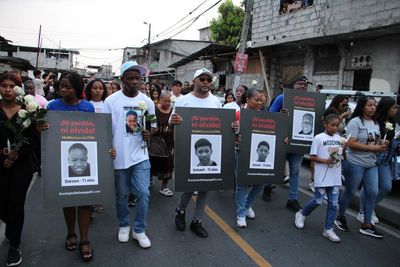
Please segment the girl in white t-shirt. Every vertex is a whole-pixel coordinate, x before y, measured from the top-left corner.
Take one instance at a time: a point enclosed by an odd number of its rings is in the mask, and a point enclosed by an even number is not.
[[[324,227],[323,236],[334,242],[340,242],[340,239],[333,230],[333,226],[337,210],[339,193],[339,187],[342,185],[341,180],[341,160],[345,152],[345,141],[336,133],[340,123],[340,117],[336,114],[329,114],[324,119],[324,123],[325,131],[315,136],[312,143],[310,154],[310,160],[315,163],[314,181],[315,185],[315,195],[302,210],[298,211],[295,216],[295,225],[298,229],[302,229],[304,226],[305,217],[309,215],[316,208],[321,205],[325,194],[328,196],[328,201],[327,214]]]
[[[86,99],[92,103],[95,109],[96,114],[97,113],[103,113],[103,109],[104,101],[107,96],[107,88],[105,84],[99,79],[96,79],[89,82],[86,87],[85,90]]]

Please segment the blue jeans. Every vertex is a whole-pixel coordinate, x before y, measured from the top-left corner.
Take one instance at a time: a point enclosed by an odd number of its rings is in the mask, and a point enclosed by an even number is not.
[[[301,154],[288,153],[286,156],[287,161],[288,159],[289,165],[289,190],[288,199],[291,200],[297,200],[298,196],[299,176],[299,174],[303,157],[303,155]]]
[[[263,186],[264,185],[241,185],[237,184],[236,189],[235,195],[236,209],[236,213],[237,217],[245,217],[246,215],[246,210],[250,208],[251,204],[254,200],[258,193],[262,190]]]
[[[383,198],[389,194],[392,188],[392,178],[393,180],[392,173],[390,163],[383,163],[385,164],[378,165],[378,185],[379,189],[378,194],[375,201],[375,205],[376,205],[383,200]],[[364,187],[361,191],[360,196],[360,213],[364,213],[365,211],[365,201],[366,197]]]
[[[136,215],[134,221],[134,233],[143,233],[146,225],[146,219],[148,210],[150,177],[150,163],[148,159],[144,161],[132,166],[127,169],[115,170],[116,205],[117,215],[120,227],[125,227],[130,226],[128,202],[128,198],[131,188],[136,198]]]
[[[339,192],[339,186],[334,186],[332,187],[321,187],[315,188],[315,195],[313,199],[309,201],[302,211],[302,215],[306,216],[310,215],[312,211],[322,204],[323,198],[325,193],[327,194],[328,200],[327,214],[326,216],[324,229],[329,230],[333,228],[333,223],[335,219],[338,204]]]
[[[347,160],[343,162],[345,181],[345,189],[339,200],[339,216],[344,216],[345,212],[349,205],[351,199],[357,190],[360,184],[362,184],[366,194],[364,218],[364,223],[371,224],[371,217],[375,206],[375,202],[378,192],[378,169],[376,166],[372,167],[363,167],[352,163]]]

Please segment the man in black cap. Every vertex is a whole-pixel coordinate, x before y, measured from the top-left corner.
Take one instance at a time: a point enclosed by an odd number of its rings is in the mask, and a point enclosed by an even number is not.
[[[297,199],[298,197],[299,173],[303,156],[302,154],[288,153],[287,152],[286,157],[289,163],[289,188],[288,201],[285,207],[295,212],[300,211],[301,207]],[[293,87],[294,90],[300,90],[307,91],[308,84],[312,84],[307,78],[307,77],[302,75],[297,78],[294,82]],[[282,94],[277,96],[274,102],[270,104],[269,112],[280,112],[283,107],[283,101],[284,95]],[[271,185],[266,185],[264,188],[263,198],[266,200],[270,199]]]

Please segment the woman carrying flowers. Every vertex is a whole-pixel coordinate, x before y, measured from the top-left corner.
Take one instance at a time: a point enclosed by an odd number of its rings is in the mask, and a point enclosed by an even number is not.
[[[22,262],[21,251],[19,247],[24,221],[24,207],[26,195],[29,186],[33,175],[37,168],[35,159],[40,148],[40,135],[39,133],[42,129],[42,124],[36,124],[32,114],[36,112],[39,106],[35,103],[26,101],[22,96],[22,82],[19,76],[13,73],[5,73],[0,76],[0,94],[1,98],[0,103],[0,219],[6,224],[5,237],[9,240],[10,244],[7,261],[7,266],[17,266]]]
[[[375,206],[384,199],[383,198],[389,194],[392,188],[392,181],[393,177],[392,172],[393,161],[392,160],[397,153],[398,142],[394,140],[395,132],[395,125],[394,118],[398,110],[398,106],[395,99],[391,97],[383,97],[378,104],[375,117],[379,125],[381,137],[383,137],[380,143],[386,143],[389,149],[377,154],[378,178],[378,184],[379,190],[375,202]],[[363,188],[360,195],[360,211],[357,217],[359,221],[364,221],[364,214],[366,195],[364,188]],[[373,224],[378,223],[379,220],[373,211],[371,222]]]

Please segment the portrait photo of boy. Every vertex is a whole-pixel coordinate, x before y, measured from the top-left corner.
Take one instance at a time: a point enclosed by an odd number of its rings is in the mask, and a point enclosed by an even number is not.
[[[297,140],[301,140],[312,141],[314,136],[315,114],[315,112],[308,111],[304,110],[297,110],[295,109],[293,113],[293,122],[292,135],[292,139]]]
[[[275,147],[275,142],[276,136],[272,135],[264,134],[259,134],[253,133],[251,138],[250,161],[249,168],[256,169],[274,169]]]
[[[68,171],[68,175],[69,177],[73,177],[90,176],[90,165],[88,162],[88,151],[86,147],[82,144],[80,143],[75,143],[69,148],[68,153],[68,165],[69,163]]]
[[[138,126],[138,117],[137,113],[133,110],[128,110],[125,116],[126,126],[126,132],[129,133],[134,133],[136,129]]]
[[[216,136],[196,135],[192,135],[191,169],[191,173],[220,173],[221,151],[221,136]]]

